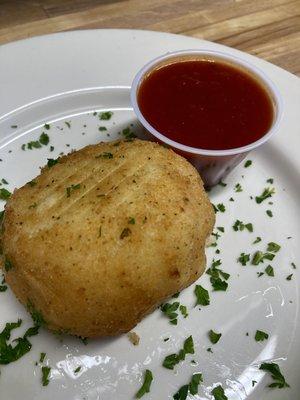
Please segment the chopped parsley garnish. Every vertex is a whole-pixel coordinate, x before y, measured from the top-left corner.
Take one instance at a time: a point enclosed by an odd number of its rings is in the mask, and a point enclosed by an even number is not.
[[[75,374],[79,372],[81,370],[81,366],[78,366],[74,371]]]
[[[0,285],[0,292],[5,292],[6,291],[8,287],[5,285]]]
[[[270,217],[273,217],[273,214],[271,210],[266,210],[266,214]]]
[[[27,149],[31,150],[34,149],[41,148],[42,146],[40,142],[38,141],[31,141],[27,143]],[[23,149],[25,150],[25,146],[24,149],[22,146],[22,150]]]
[[[229,201],[233,202],[234,200],[235,202],[234,198],[230,197]]]
[[[128,228],[124,228],[120,235],[120,239],[125,239],[123,238],[127,237],[131,235],[131,230]]]
[[[11,196],[11,192],[4,188],[0,188],[0,199],[6,201],[4,200],[8,200]]]
[[[273,388],[280,388],[289,387],[289,385],[285,380],[284,376],[282,374],[278,365],[279,364],[273,363],[264,363],[260,365],[259,369],[270,373],[272,378],[275,381],[269,385],[268,386],[268,387]]]
[[[177,321],[178,313],[177,311],[179,307],[180,303],[179,302],[175,302],[173,303],[166,303],[164,304],[160,307],[162,312],[169,318],[171,324],[176,325],[177,325]]]
[[[11,125],[11,128],[15,129],[19,126],[16,125]]]
[[[252,243],[255,244],[261,242],[262,238],[261,240],[261,237],[256,237],[255,241]]]
[[[221,227],[216,227],[217,230],[223,233],[225,232],[225,228],[220,226]]]
[[[71,122],[65,121],[65,123],[70,130],[71,127]]]
[[[13,266],[11,262],[12,261],[10,261],[7,259],[5,259],[4,264],[4,268],[6,272],[7,272],[13,268]]]
[[[263,341],[267,339],[268,339],[269,335],[266,333],[262,331],[258,330],[257,329],[255,336],[255,340],[258,341]]]
[[[35,186],[37,183],[37,182],[33,180],[28,182],[27,181],[27,185],[29,185],[31,187]]]
[[[128,221],[128,223],[134,225],[135,223],[135,218],[131,217],[130,217]]]
[[[101,154],[100,154],[94,157],[97,158],[111,159],[113,158],[113,154],[109,152],[105,152]]]
[[[268,265],[265,269],[266,274],[269,276],[274,277],[274,270],[272,266],[270,265]]]
[[[40,355],[39,363],[40,362],[41,364],[44,360],[46,355],[46,353],[42,352]]]
[[[242,192],[243,190],[241,185],[239,184],[241,183],[237,183],[235,186],[235,192]]]
[[[35,308],[33,304],[30,300],[28,300],[27,305],[27,309],[29,313],[30,313],[35,326],[38,327],[40,327],[46,324],[46,322],[41,313],[37,310]]]
[[[236,231],[242,231],[246,228],[248,231],[252,233],[253,231],[253,225],[252,223],[248,223],[244,224],[242,221],[238,220],[236,220],[233,226],[233,230]]]
[[[273,188],[265,188],[260,196],[256,196],[255,199],[257,204],[259,204],[263,202],[265,200],[270,197],[275,193],[275,189]]]
[[[264,272],[257,272],[257,274],[258,278],[262,276],[263,274],[264,276]]]
[[[201,305],[206,306],[210,304],[210,301],[209,292],[204,288],[200,285],[196,285],[194,291],[195,294],[197,299],[196,301],[196,305]]]
[[[211,393],[214,397],[215,400],[228,400],[227,396],[225,394],[223,387],[220,385],[213,389]]]
[[[268,252],[264,253],[262,251],[258,251],[253,255],[252,262],[251,260],[252,265],[258,265],[259,263],[263,263],[265,259],[272,261],[275,256],[274,254]]]
[[[267,251],[270,252],[278,252],[281,248],[281,246],[274,242],[269,242],[268,244]]]
[[[113,114],[113,112],[109,111],[105,111],[107,112],[101,112],[99,115],[99,119],[102,120],[110,120]]]
[[[286,280],[290,281],[292,278],[293,274],[291,274],[287,276],[286,279]]]
[[[210,330],[208,334],[209,338],[211,342],[211,343],[216,344],[220,339],[222,335],[221,333],[217,333],[212,330]]]
[[[6,179],[2,178],[1,181],[2,184],[6,184],[7,186],[8,182]]]
[[[48,162],[47,163],[48,168],[50,168],[57,164],[59,162],[60,158],[59,156],[57,159],[47,158]]]
[[[227,185],[227,183],[226,183],[221,180],[218,184],[219,186],[226,187]]]
[[[153,376],[151,371],[147,369],[146,369],[144,377],[144,381],[142,386],[136,394],[135,398],[136,397],[138,399],[142,398],[145,394],[150,392],[150,390],[151,384],[153,380]]]
[[[129,140],[130,139],[136,138],[137,137],[134,132],[131,131],[130,127],[128,127],[122,130],[122,134],[125,138]]]
[[[22,323],[21,318],[17,322],[11,323],[6,323],[5,327],[0,334],[0,364],[5,365],[18,360],[24,355],[29,352],[32,346],[28,339],[28,337],[38,334],[38,327],[34,327],[27,329],[23,337],[19,337],[12,342],[16,342],[16,344],[13,348],[12,344],[8,343],[10,337],[13,330],[20,327]]]
[[[80,189],[81,185],[79,184],[72,184],[72,185],[66,188],[67,197],[70,197],[72,192],[75,190],[76,190]]]
[[[246,265],[250,260],[250,254],[241,253],[238,259],[238,263],[239,261],[243,266],[247,266]]]
[[[257,382],[258,381],[252,380],[252,387],[254,387]]]
[[[178,391],[178,392],[173,395],[173,400],[186,400],[189,392],[191,395],[195,395],[198,393],[198,389],[200,382],[203,382],[202,374],[201,373],[197,373],[193,375],[191,380],[189,384],[187,385],[182,386]]]
[[[100,131],[107,131],[107,128],[105,126],[101,126],[97,129]]]
[[[273,178],[269,178],[269,180],[268,178],[266,182],[272,184],[274,183],[274,179]]]
[[[293,269],[296,269],[296,264],[293,262],[291,262],[291,267],[292,265]]]
[[[43,386],[47,386],[48,385],[50,381],[49,378],[51,370],[51,368],[46,366],[43,366],[42,369],[42,384]]]
[[[222,203],[220,203],[215,206],[213,205],[215,212],[218,212],[219,211],[223,213],[226,211],[225,205]]]
[[[165,358],[162,365],[166,368],[169,369],[174,369],[175,365],[177,365],[179,362],[184,360],[187,354],[194,354],[194,345],[192,336],[189,336],[184,342],[183,349],[180,350],[178,354],[172,354],[166,357]]]
[[[51,129],[50,128],[50,124],[46,123],[45,125],[44,123],[44,128],[47,130]]]
[[[213,353],[212,349],[210,347],[205,350],[208,352]]]
[[[245,168],[247,168],[252,165],[252,160],[247,160],[244,165]]]
[[[221,260],[213,260],[212,263],[211,267],[206,271],[206,274],[210,275],[210,281],[215,291],[226,291],[228,285],[227,281],[231,275],[216,267],[220,265],[221,265]],[[220,279],[222,278],[226,279],[224,280]]]
[[[47,134],[43,132],[40,136],[39,141],[41,144],[46,146],[46,144],[47,146],[50,140],[48,134]]]
[[[187,318],[188,314],[187,309],[187,307],[183,305],[181,305],[180,304],[179,309],[181,313],[184,318]]]

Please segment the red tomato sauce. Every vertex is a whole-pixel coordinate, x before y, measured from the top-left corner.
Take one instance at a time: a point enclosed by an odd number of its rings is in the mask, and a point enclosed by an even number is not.
[[[193,147],[211,150],[221,150],[241,147],[260,139],[270,129],[273,119],[273,106],[269,95],[265,88],[252,76],[246,72],[231,65],[220,61],[196,60],[185,60],[161,66],[154,70],[142,81],[138,91],[138,104],[141,112],[146,120],[158,131],[165,136],[179,143]]]

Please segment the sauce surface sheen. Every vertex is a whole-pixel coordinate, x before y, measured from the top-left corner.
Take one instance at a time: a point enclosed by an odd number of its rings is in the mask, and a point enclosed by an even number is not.
[[[241,147],[260,139],[271,127],[273,119],[273,106],[269,95],[259,82],[248,73],[229,64],[214,60],[187,60],[164,65],[150,72],[141,83],[138,92],[138,102],[140,110],[145,118],[155,129],[168,138],[185,145],[208,150],[222,150]]]

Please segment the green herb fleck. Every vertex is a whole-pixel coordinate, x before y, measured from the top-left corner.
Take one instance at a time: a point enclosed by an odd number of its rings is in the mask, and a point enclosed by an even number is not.
[[[1,181],[2,183],[7,185],[8,183],[8,181],[6,179],[2,178]]]
[[[105,152],[101,154],[100,154],[94,157],[97,158],[111,159],[113,158],[113,154],[109,152]]]
[[[293,262],[291,262],[291,267],[292,265],[293,269],[296,269],[296,264]]]
[[[274,277],[274,270],[272,266],[270,265],[268,265],[265,269],[266,274],[269,276]]]
[[[75,190],[76,190],[80,189],[81,185],[79,184],[72,184],[72,185],[66,188],[67,197],[70,197],[72,192]]]
[[[7,290],[7,286],[5,285],[0,285],[0,292],[5,292]]]
[[[273,363],[264,363],[260,365],[259,369],[270,373],[272,378],[275,381],[269,385],[268,386],[268,387],[273,388],[280,388],[289,387],[289,385],[285,380],[284,376],[282,374],[278,365],[279,364]]]
[[[274,183],[274,179],[273,178],[269,178],[269,180],[268,178],[266,182],[272,184]]]
[[[178,354],[172,354],[166,357],[165,358],[163,362],[163,366],[168,369],[174,369],[175,365],[177,365],[179,362],[184,360],[187,354],[194,354],[194,345],[192,336],[189,336],[184,342],[183,349],[180,350]]]
[[[137,393],[135,397],[138,399],[142,398],[145,394],[150,392],[150,390],[151,384],[153,380],[153,376],[151,371],[147,369],[146,369],[144,377],[144,381],[142,386]]]
[[[129,140],[137,137],[134,132],[131,131],[130,127],[128,127],[122,130],[122,134],[125,138]]]
[[[241,185],[239,184],[241,183],[237,183],[235,186],[235,192],[242,192],[243,190]]]
[[[253,225],[252,223],[248,223],[244,224],[242,221],[238,220],[236,220],[233,226],[233,230],[236,231],[242,231],[246,228],[248,231],[252,233],[253,231]]]
[[[13,268],[13,266],[11,262],[12,261],[10,261],[7,259],[5,259],[4,264],[4,268],[6,272],[7,272]]]
[[[183,317],[186,318],[188,317],[187,307],[183,305],[181,305],[180,304],[179,309]]]
[[[257,243],[261,242],[262,238],[261,240],[261,237],[256,237],[255,242],[254,240],[253,244],[257,244]]]
[[[206,274],[210,275],[210,281],[215,291],[226,291],[228,286],[228,283],[225,281],[229,279],[230,275],[219,268],[216,268],[221,265],[221,260],[213,260],[212,263],[211,267],[206,271]],[[222,278],[226,279],[224,280],[220,279]]]
[[[70,122],[66,121],[65,122],[65,123],[70,130],[71,127],[71,120]]]
[[[290,281],[292,278],[293,274],[291,274],[287,276],[286,279],[286,280]]]
[[[44,123],[44,128],[47,130],[51,129],[50,128],[50,124],[46,123],[45,125]]]
[[[258,381],[252,380],[252,387],[254,387],[257,382]]]
[[[20,327],[22,323],[21,318],[17,322],[11,323],[6,323],[5,327],[0,334],[0,364],[5,365],[18,360],[24,355],[29,352],[32,346],[28,339],[28,337],[38,334],[38,327],[33,327],[28,329],[23,336],[16,339],[12,342],[16,342],[16,344],[13,348],[12,344],[9,344],[8,341],[10,338],[12,330]]]
[[[0,188],[0,199],[6,201],[4,200],[8,200],[11,196],[11,192],[4,188]]]
[[[40,136],[39,138],[39,142],[43,145],[46,145],[44,146],[48,145],[50,139],[49,138],[48,134],[47,134],[43,132]]]
[[[279,251],[281,248],[281,246],[274,242],[269,242],[268,244],[267,251],[270,252],[275,252],[275,253]]]
[[[250,254],[241,253],[238,259],[238,263],[239,261],[243,266],[247,266],[246,265],[250,260]]]
[[[135,218],[131,217],[130,217],[128,221],[128,223],[134,225],[135,223]]]
[[[252,262],[251,260],[252,265],[258,265],[259,263],[263,263],[265,259],[272,261],[275,256],[274,254],[268,252],[264,253],[262,251],[258,251],[253,255]]]
[[[99,115],[99,119],[102,120],[110,120],[113,114],[113,112],[109,111],[105,111],[107,112],[101,112]]]
[[[97,129],[99,129],[99,131],[107,131],[107,128],[105,126],[101,126]]]
[[[200,285],[196,285],[194,291],[195,294],[197,299],[196,301],[196,305],[201,305],[206,306],[210,304],[210,301],[209,292],[204,288]]]
[[[217,227],[217,230],[223,233],[225,232],[225,228],[220,226],[221,227]]]
[[[197,373],[193,375],[191,380],[189,384],[187,385],[182,386],[178,391],[178,392],[174,394],[173,399],[176,400],[186,400],[189,392],[192,395],[196,395],[198,392],[198,388],[200,383],[203,382],[202,374],[201,373]]]
[[[264,276],[264,272],[257,272],[258,278],[262,276],[263,274]]]
[[[74,371],[75,374],[79,372],[81,370],[81,366],[78,366]]]
[[[210,330],[208,334],[209,338],[211,342],[211,343],[216,344],[220,339],[222,335],[221,333],[217,333],[212,330]]]
[[[218,203],[216,207],[217,211],[219,211],[223,213],[226,211],[225,205],[222,203]]]
[[[226,187],[227,185],[227,183],[226,183],[221,180],[218,184],[219,186]]]
[[[166,303],[164,304],[160,307],[162,312],[169,318],[171,324],[176,325],[177,325],[177,319],[178,315],[177,311],[179,307],[180,303],[179,302],[175,302],[173,303]]]
[[[40,357],[39,362],[42,363],[43,363],[44,359],[45,359],[46,353],[42,352],[41,354],[40,352]]]
[[[270,217],[273,217],[273,214],[271,210],[266,210],[266,214]]]
[[[220,385],[213,389],[211,393],[214,397],[215,400],[228,400],[227,396],[225,394],[223,387]]]
[[[47,386],[48,385],[50,381],[49,378],[51,370],[51,368],[46,366],[43,366],[42,369],[42,384],[43,386]]]
[[[270,197],[275,193],[275,189],[273,188],[265,188],[260,196],[256,196],[255,199],[257,204],[259,204],[263,202],[265,200]]]
[[[245,168],[247,168],[252,165],[252,160],[247,160],[244,165]]]
[[[16,125],[11,125],[11,128],[15,129],[19,126]]]
[[[40,327],[46,324],[46,323],[41,313],[37,310],[35,308],[33,304],[30,300],[28,300],[27,305],[28,312],[30,313],[35,326],[38,327]]]
[[[59,162],[60,158],[59,156],[57,159],[47,158],[48,162],[47,163],[48,168],[50,168],[57,164]]]
[[[268,339],[269,335],[266,333],[262,331],[258,330],[257,329],[255,336],[255,340],[258,341],[263,341],[267,339]]]

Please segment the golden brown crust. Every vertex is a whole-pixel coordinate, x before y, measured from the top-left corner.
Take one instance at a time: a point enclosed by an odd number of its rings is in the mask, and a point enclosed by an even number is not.
[[[49,328],[55,330],[66,330],[70,333],[86,337],[114,335],[129,331],[146,315],[172,294],[188,286],[202,274],[205,266],[204,242],[211,232],[214,222],[214,213],[197,172],[187,161],[170,150],[151,142],[136,140],[105,143],[90,146],[61,158],[59,162],[51,168],[45,167],[35,181],[35,186],[26,185],[15,191],[6,206],[2,241],[5,256],[14,266],[6,273],[6,279],[20,301],[26,305],[30,300],[43,315]]]

